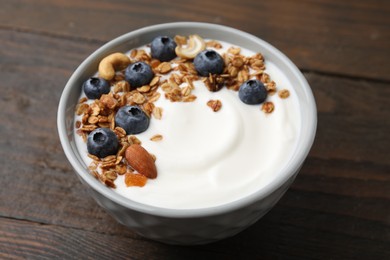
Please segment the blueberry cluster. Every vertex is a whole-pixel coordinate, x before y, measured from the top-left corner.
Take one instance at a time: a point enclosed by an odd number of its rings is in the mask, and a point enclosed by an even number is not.
[[[98,157],[103,158],[107,156],[116,154],[119,147],[119,140],[115,133],[110,128],[97,128],[88,135],[87,142],[87,149],[89,153]],[[140,133],[146,130],[149,125],[149,118],[143,110],[137,106],[124,106],[118,110],[115,116],[115,124],[125,130],[127,135]],[[125,78],[133,89],[150,83],[154,75],[153,71],[149,65],[143,62],[137,62],[128,66],[125,70]],[[83,88],[84,92],[89,99],[99,99],[104,94],[108,94],[110,91],[110,85],[108,81],[98,77],[92,77],[83,83]]]
[[[124,129],[127,135],[142,133],[148,129],[150,118],[139,106],[125,106],[118,109],[115,116],[115,125]],[[91,132],[87,139],[87,148],[89,153],[101,158],[118,153],[119,141],[115,133],[110,128],[98,128]],[[199,75],[206,77],[211,74],[218,75],[223,73],[225,64],[223,59],[220,54],[213,50],[207,49],[197,54],[193,61],[194,67]],[[150,83],[154,76],[151,66],[144,62],[141,61],[130,64],[124,71],[125,80],[130,84],[132,90]],[[248,80],[241,85],[238,92],[239,97],[241,101],[247,104],[259,104],[265,101],[267,97],[267,91],[263,83],[257,80]],[[152,41],[150,46],[152,58],[165,62],[176,58],[176,54],[175,49],[177,45],[171,37],[165,36],[158,36]],[[86,96],[90,99],[99,99],[102,95],[110,93],[110,84],[107,80],[97,77],[92,77],[84,82],[83,89]]]
[[[210,74],[222,74],[224,69],[224,61],[222,57],[215,51],[206,49],[198,54],[194,59],[194,65],[199,75],[207,77]],[[241,85],[239,89],[239,96],[240,100],[246,104],[260,104],[264,102],[267,97],[267,91],[264,85],[261,81],[257,80],[248,80]]]
[[[199,75],[204,76],[209,76],[209,74],[222,74],[224,67],[224,63],[223,59],[220,54],[213,50],[208,50],[206,49],[198,54],[194,59],[193,63]],[[158,36],[152,41],[151,46],[151,56],[161,61],[169,61],[173,59],[177,56],[175,50],[177,46],[175,42],[171,37],[167,36]]]

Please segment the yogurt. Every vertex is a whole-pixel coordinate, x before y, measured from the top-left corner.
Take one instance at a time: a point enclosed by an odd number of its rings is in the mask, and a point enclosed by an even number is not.
[[[163,109],[161,121],[151,118],[149,128],[143,133],[136,135],[146,150],[156,156],[156,165],[158,172],[158,178],[148,181],[144,187],[127,187],[124,180],[124,175],[119,175],[115,182],[116,187],[113,191],[129,199],[140,203],[159,207],[177,209],[189,209],[211,207],[228,203],[239,199],[257,191],[273,180],[281,169],[287,165],[296,146],[299,133],[300,119],[299,104],[293,87],[284,73],[270,61],[265,60],[266,72],[277,85],[277,89],[287,89],[291,95],[285,99],[280,98],[277,94],[267,96],[267,102],[272,102],[275,107],[274,112],[267,114],[261,111],[261,105],[248,105],[241,102],[236,91],[223,88],[217,92],[210,92],[201,79],[193,82],[195,89],[190,93],[198,97],[192,102],[172,102],[164,97],[164,92],[160,89],[161,97],[153,104]],[[78,150],[86,165],[92,162],[91,158],[87,156],[86,144],[80,136],[76,134],[76,143]],[[210,100],[220,100],[222,105],[220,111],[215,112],[206,104]],[[220,42],[224,48],[215,50],[222,54],[230,47],[235,45],[225,42]],[[241,55],[252,56],[255,52],[241,48]],[[159,141],[151,141],[151,137],[158,134],[164,137]],[[148,47],[141,47],[149,52]]]

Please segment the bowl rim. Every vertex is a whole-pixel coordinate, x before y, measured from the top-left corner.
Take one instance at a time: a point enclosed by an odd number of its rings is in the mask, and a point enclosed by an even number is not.
[[[114,202],[126,208],[136,211],[156,216],[174,218],[184,218],[205,217],[223,214],[240,209],[266,197],[279,188],[297,172],[306,158],[311,148],[314,141],[317,125],[317,114],[316,105],[312,91],[304,76],[288,57],[270,44],[259,38],[243,31],[226,26],[217,24],[198,22],[172,22],[152,25],[135,30],[122,35],[108,42],[96,50],[85,59],[72,74],[62,92],[58,108],[57,117],[57,128],[61,144],[66,156],[76,173],[80,177],[95,191]],[[273,180],[261,189],[247,196],[225,204],[211,207],[188,209],[177,209],[165,208],[142,204],[124,197],[116,193],[103,185],[92,176],[81,164],[72,151],[72,149],[66,128],[66,112],[69,95],[76,79],[92,61],[96,56],[105,54],[110,48],[135,36],[154,31],[178,28],[196,28],[200,29],[205,28],[234,34],[247,38],[260,44],[269,50],[280,59],[282,60],[298,80],[306,98],[307,104],[312,109],[307,112],[308,120],[305,126],[307,133],[296,153],[296,160],[289,165],[289,169],[285,169]]]

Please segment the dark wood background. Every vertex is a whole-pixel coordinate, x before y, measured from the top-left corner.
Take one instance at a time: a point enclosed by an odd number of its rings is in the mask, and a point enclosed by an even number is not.
[[[0,0],[0,259],[36,258],[121,259],[184,259],[188,258],[237,259],[281,258],[348,259],[390,259],[390,174],[389,141],[390,115],[389,108],[390,86],[390,1],[341,1],[337,0],[257,1],[246,0],[194,1],[56,0]],[[65,157],[58,138],[56,126],[56,111],[61,92],[69,77],[83,59],[107,41],[129,31],[152,24],[184,20],[208,22],[231,26],[251,33],[271,43],[290,57],[303,72],[313,90],[318,106],[318,130],[316,140],[303,169],[290,189],[274,209],[253,226],[236,236],[210,245],[190,247],[170,246],[147,240],[118,224],[91,199],[73,172]]]

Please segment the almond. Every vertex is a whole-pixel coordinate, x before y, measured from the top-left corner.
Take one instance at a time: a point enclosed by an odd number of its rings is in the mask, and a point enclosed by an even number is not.
[[[153,179],[157,177],[157,170],[153,158],[149,153],[148,151],[144,149],[141,145],[135,144],[133,144],[126,149],[125,155],[126,159],[130,166],[140,174],[144,175],[148,178]]]

